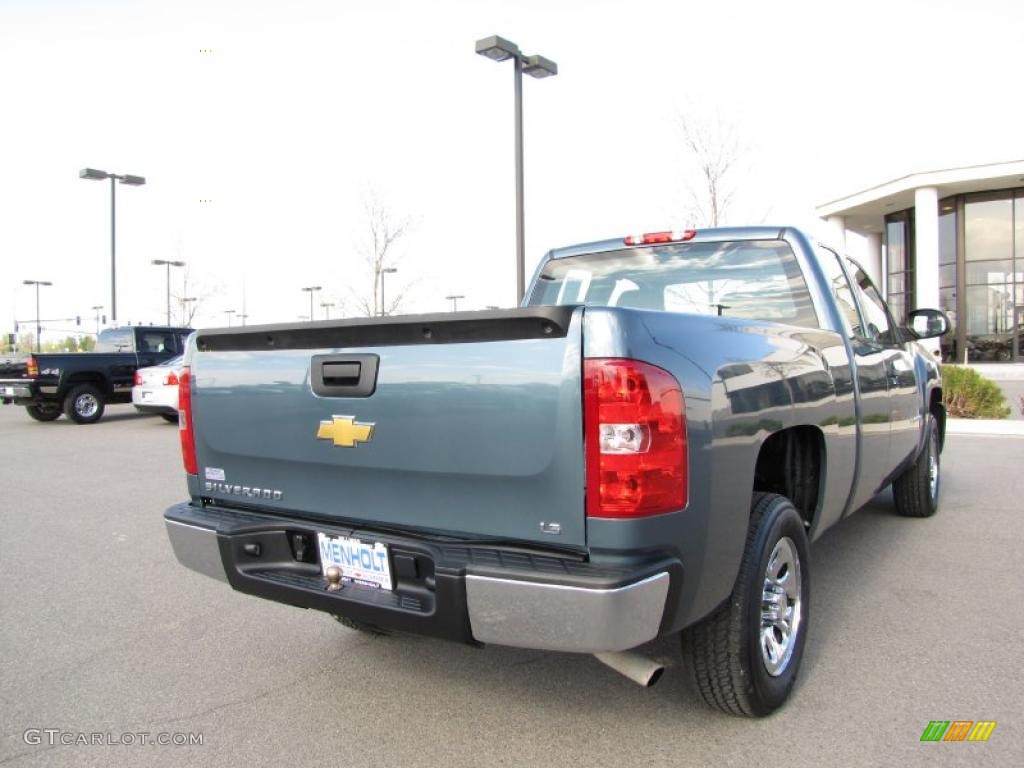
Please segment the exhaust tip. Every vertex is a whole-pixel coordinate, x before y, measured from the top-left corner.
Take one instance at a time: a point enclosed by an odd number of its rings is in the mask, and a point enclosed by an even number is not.
[[[597,659],[607,666],[641,686],[647,688],[652,686],[659,681],[664,671],[664,666],[637,653],[626,651],[620,652],[601,652],[593,654]]]

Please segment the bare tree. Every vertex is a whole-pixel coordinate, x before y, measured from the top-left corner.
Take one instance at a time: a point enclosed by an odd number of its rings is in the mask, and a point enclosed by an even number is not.
[[[182,327],[191,327],[194,319],[203,304],[220,293],[222,287],[194,277],[190,266],[186,265],[183,271],[183,277],[180,291],[172,288],[171,293],[172,305],[177,305],[180,316],[180,323]]]
[[[396,217],[376,195],[370,194],[364,204],[365,226],[365,239],[360,249],[367,267],[371,291],[369,296],[360,288],[350,288],[352,302],[358,311],[367,316],[372,316],[393,314],[401,307],[407,288],[401,290],[394,280],[386,285],[391,289],[385,292],[382,306],[381,289],[383,274],[387,270],[396,268],[402,257],[396,250],[396,243],[408,233],[409,219]],[[403,284],[409,287],[410,281],[404,280]]]
[[[724,224],[727,220],[728,212],[737,190],[734,173],[744,151],[733,124],[722,116],[720,112],[709,114],[690,105],[679,121],[680,129],[688,168],[686,189],[690,202],[690,217],[694,225],[715,227]],[[690,180],[691,175],[695,175],[698,180]]]

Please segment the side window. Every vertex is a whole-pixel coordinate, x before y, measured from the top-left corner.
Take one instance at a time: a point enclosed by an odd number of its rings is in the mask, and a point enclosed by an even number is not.
[[[819,259],[829,285],[829,290],[835,301],[840,313],[846,335],[851,338],[864,335],[861,318],[850,283],[840,265],[840,258],[837,253],[823,246],[818,246],[818,253]]]
[[[857,264],[847,258],[847,267],[852,275],[854,283],[853,287],[858,297],[864,316],[866,328],[865,337],[886,345],[898,344],[901,340],[893,322],[887,306],[868,276]]]

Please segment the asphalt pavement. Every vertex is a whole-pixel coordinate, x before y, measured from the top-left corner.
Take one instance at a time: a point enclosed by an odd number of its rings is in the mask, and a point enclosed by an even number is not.
[[[813,544],[811,631],[797,689],[784,710],[765,720],[744,720],[713,712],[696,700],[679,659],[677,637],[659,640],[644,649],[672,663],[657,687],[643,690],[590,657],[490,647],[479,649],[414,637],[371,638],[342,627],[327,616],[234,593],[224,584],[186,570],[177,563],[166,540],[161,511],[186,497],[175,428],[158,418],[137,416],[130,407],[113,407],[97,426],[33,422],[18,407],[2,406],[0,421],[0,766],[196,765],[503,766],[805,766],[1020,765],[1024,756],[1024,586],[1022,548],[1024,537],[1024,437],[951,434],[943,458],[942,509],[933,519],[897,518],[887,492]],[[920,742],[931,720],[995,720],[998,724],[986,743]],[[152,745],[158,735],[201,735],[202,745]]]

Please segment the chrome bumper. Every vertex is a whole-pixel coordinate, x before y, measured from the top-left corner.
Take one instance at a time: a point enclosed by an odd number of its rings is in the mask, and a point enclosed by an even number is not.
[[[585,653],[628,650],[653,639],[659,634],[670,584],[669,572],[663,571],[632,583],[609,589],[581,587],[468,574],[464,578],[466,602],[465,607],[472,636],[477,642],[524,648]],[[165,519],[168,536],[177,559],[186,567],[224,582],[228,582],[217,532],[212,529]],[[386,626],[386,615],[378,622]]]
[[[32,398],[31,383],[33,382],[17,379],[12,380],[0,380],[0,397],[28,398]]]
[[[527,648],[576,652],[620,651],[635,647],[656,638],[661,623],[670,581],[668,572],[663,572],[634,583],[614,589],[594,589],[466,575],[467,601],[472,634],[480,642]]]
[[[227,581],[216,532],[210,529],[189,525],[175,521],[165,520],[168,536],[176,557],[181,564],[200,573],[225,582]]]

